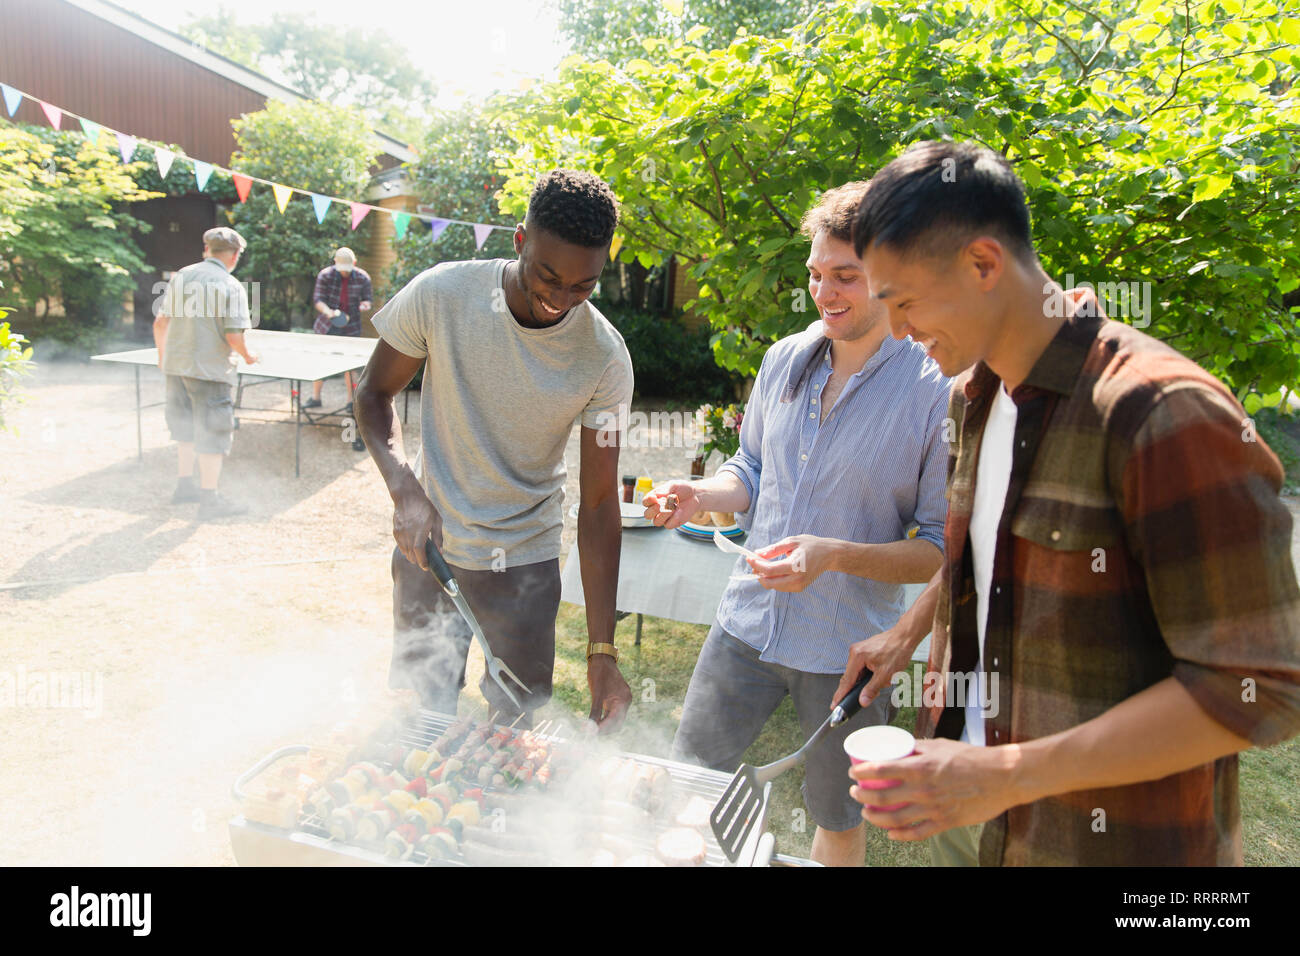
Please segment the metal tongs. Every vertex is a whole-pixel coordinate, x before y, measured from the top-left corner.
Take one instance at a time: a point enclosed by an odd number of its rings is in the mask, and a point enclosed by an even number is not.
[[[469,626],[484,655],[488,674],[520,712],[524,709],[520,701],[506,679],[513,682],[526,695],[531,693],[529,689],[492,651],[482,630],[443,557],[430,536],[425,545],[425,554],[432,572]]]

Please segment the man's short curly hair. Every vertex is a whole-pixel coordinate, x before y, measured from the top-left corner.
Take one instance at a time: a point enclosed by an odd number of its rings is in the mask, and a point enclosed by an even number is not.
[[[589,248],[601,248],[610,245],[618,219],[617,201],[609,185],[599,178],[587,172],[557,168],[544,174],[538,180],[531,193],[526,220],[527,225],[550,232],[565,242]]]
[[[817,204],[806,212],[801,222],[801,233],[810,240],[815,239],[818,233],[824,230],[833,238],[846,243],[852,243],[852,230],[854,218],[868,186],[868,181],[853,181],[831,189],[822,194]]]

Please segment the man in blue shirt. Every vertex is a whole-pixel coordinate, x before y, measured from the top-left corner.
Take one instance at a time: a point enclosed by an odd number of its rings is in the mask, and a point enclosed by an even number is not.
[[[943,432],[950,382],[918,344],[891,338],[884,309],[870,297],[862,263],[852,249],[851,221],[867,186],[859,181],[828,191],[802,221],[810,241],[809,288],[821,317],[804,331],[776,342],[765,355],[742,421],[740,450],[711,479],[667,482],[645,497],[646,516],[664,527],[677,527],[701,511],[735,512],[760,560],[751,563],[757,578],[731,581],[690,680],[673,756],[732,772],[787,693],[792,697],[805,736],[824,722],[854,641],[892,626],[903,610],[903,583],[928,582],[942,561],[947,453]],[[883,696],[812,750],[807,761],[803,794],[816,825],[812,858],[827,865],[863,865],[866,838],[859,805],[850,797],[843,740],[853,729],[893,719],[889,694]],[[678,496],[675,510],[663,510],[667,494]]]

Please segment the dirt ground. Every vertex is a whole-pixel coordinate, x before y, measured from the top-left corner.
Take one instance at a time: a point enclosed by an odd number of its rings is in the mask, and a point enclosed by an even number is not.
[[[225,823],[238,809],[229,789],[236,776],[276,746],[312,738],[348,712],[389,706],[385,687],[391,640],[391,503],[368,454],[353,452],[336,428],[303,429],[301,478],[294,478],[294,427],[243,420],[222,480],[223,492],[251,503],[250,515],[209,524],[194,521],[196,507],[169,504],[177,467],[160,406],[143,411],[143,460],[137,460],[133,369],[96,363],[42,363],[26,384],[26,402],[7,414],[14,431],[0,436],[0,475],[6,530],[0,554],[0,669],[28,706],[0,706],[0,815],[28,826],[6,826],[0,839],[0,864],[233,864]],[[624,451],[623,470],[663,478],[689,470],[681,447]],[[39,684],[74,674],[86,675],[79,708],[32,705]],[[245,401],[288,412],[288,385],[279,382],[252,391]],[[143,404],[162,401],[162,379],[155,369],[141,375]],[[576,501],[578,450],[576,428],[568,446],[568,502]],[[413,394],[405,437],[410,454],[418,440],[419,401]],[[342,405],[342,382],[326,383],[326,407]],[[475,650],[471,657],[471,687],[483,666]],[[566,517],[565,549],[575,536],[574,520]]]

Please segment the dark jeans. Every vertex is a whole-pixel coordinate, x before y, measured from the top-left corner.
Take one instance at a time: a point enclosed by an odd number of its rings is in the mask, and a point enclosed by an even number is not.
[[[559,559],[493,571],[450,568],[492,651],[529,687],[529,695],[515,690],[529,714],[550,700],[554,665],[555,625],[561,590]],[[395,547],[392,560],[394,587],[394,645],[388,686],[416,689],[425,708],[455,715],[459,690],[464,686],[467,654],[473,639],[470,628],[432,573],[412,564]],[[499,711],[506,724],[519,712],[486,672],[479,686],[493,711]]]

